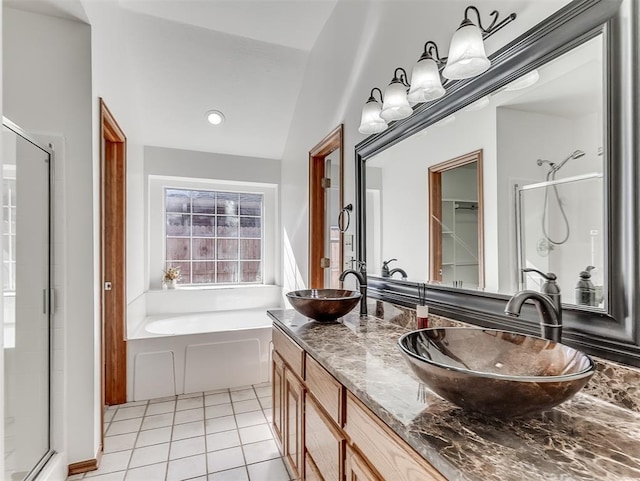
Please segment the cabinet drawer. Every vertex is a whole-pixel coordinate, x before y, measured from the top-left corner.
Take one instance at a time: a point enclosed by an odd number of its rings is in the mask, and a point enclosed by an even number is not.
[[[324,481],[315,464],[307,452],[305,456],[305,481]]]
[[[353,443],[385,480],[404,481],[447,481],[442,475],[419,455],[350,393],[347,393],[347,403],[345,431]]]
[[[302,379],[304,370],[304,350],[293,341],[283,332],[274,326],[272,334],[272,339],[274,348],[282,358],[289,366],[292,372]]]
[[[338,426],[342,426],[344,418],[343,413],[344,411],[343,406],[344,398],[342,385],[313,358],[306,354],[305,379],[307,388],[313,395],[320,405],[330,416]]]
[[[325,416],[311,396],[306,395],[305,400],[305,443],[307,452],[324,481],[340,481],[343,479],[345,439],[329,419]]]

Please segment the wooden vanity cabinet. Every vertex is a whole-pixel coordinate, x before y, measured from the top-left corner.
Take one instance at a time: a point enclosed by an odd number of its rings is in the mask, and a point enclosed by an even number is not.
[[[445,481],[445,478],[401,439],[325,369],[282,331],[274,325],[273,332],[273,427],[289,470],[296,480],[321,481]]]
[[[347,448],[346,465],[346,481],[384,481],[375,474],[361,456],[351,448]]]

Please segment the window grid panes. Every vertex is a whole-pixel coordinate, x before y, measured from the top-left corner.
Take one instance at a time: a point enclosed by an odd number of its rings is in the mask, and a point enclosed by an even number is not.
[[[180,284],[231,284],[262,283],[263,209],[264,200],[262,194],[185,189],[165,188],[165,268],[179,267],[181,274]]]
[[[3,177],[3,232],[4,240],[3,244],[4,248],[3,262],[4,274],[3,278],[4,282],[4,292],[14,292],[16,279],[16,182],[15,178]]]

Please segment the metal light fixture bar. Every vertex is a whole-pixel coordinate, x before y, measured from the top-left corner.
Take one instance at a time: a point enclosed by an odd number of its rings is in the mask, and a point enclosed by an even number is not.
[[[498,31],[511,22],[516,19],[517,15],[513,12],[508,16],[498,23],[499,12],[496,10],[492,11],[488,16],[493,17],[493,19],[490,25],[485,29],[482,25],[480,13],[476,6],[470,5],[465,10],[465,22],[472,24],[469,19],[469,11],[475,12],[478,20],[478,26],[481,30],[483,39],[486,39]]]

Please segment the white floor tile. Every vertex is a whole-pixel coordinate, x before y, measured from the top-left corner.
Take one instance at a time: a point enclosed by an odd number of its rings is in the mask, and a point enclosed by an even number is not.
[[[124,434],[121,435],[107,436],[104,439],[104,454],[120,451],[133,449],[136,441],[137,431],[132,433]]]
[[[252,426],[239,429],[240,437],[242,444],[254,443],[255,442],[269,440],[273,439],[272,432],[267,424],[261,424],[263,425]]]
[[[164,480],[167,468],[167,462],[156,464],[132,469],[128,470],[124,481],[159,481]]]
[[[201,392],[197,392],[195,393],[190,393],[178,395],[178,400],[191,398],[198,397],[202,397],[203,393]]]
[[[257,399],[252,399],[254,400],[241,401],[233,403],[233,407],[236,414],[240,413],[253,411],[260,410],[261,407]]]
[[[177,396],[173,395],[175,396],[169,396],[161,398],[157,398],[149,400],[149,404],[160,403],[171,401],[175,401],[177,397]]]
[[[249,385],[245,385],[247,386],[242,386],[230,388],[230,391],[238,391],[252,389],[253,386]]]
[[[97,474],[90,477],[86,476],[82,479],[91,479],[91,481],[123,481],[125,476],[126,471],[120,471],[116,472],[104,474]],[[93,472],[98,473],[98,471]]]
[[[166,427],[141,431],[138,436],[136,443],[137,448],[159,444],[166,443],[171,440],[171,435],[172,429],[171,425]]]
[[[180,411],[176,411],[174,421],[174,425],[188,423],[198,421],[204,421],[204,410],[201,406],[201,408],[192,409]]]
[[[205,429],[204,422],[200,421],[191,423],[176,425],[174,426],[173,431],[172,440],[175,441],[189,438],[193,437],[202,436],[205,434]]]
[[[271,385],[267,385],[265,386],[259,387],[255,387],[255,391],[258,397],[259,398],[272,396],[272,389]]]
[[[171,413],[175,410],[176,402],[174,401],[165,401],[167,402],[156,403],[150,404],[147,409],[146,416],[156,415],[161,414],[167,413]]]
[[[244,445],[242,447],[244,452],[246,463],[251,464],[281,457],[280,452],[274,440],[268,440]]]
[[[236,429],[236,424],[234,416],[226,416],[224,417],[214,418],[206,420],[206,433],[208,434]]]
[[[141,400],[139,401],[133,401],[126,403],[118,405],[116,406],[119,408],[128,407],[132,407],[146,405],[148,402],[148,400]]]
[[[129,466],[132,468],[154,464],[167,461],[169,452],[169,442],[161,444],[143,447],[134,449]]]
[[[215,405],[222,404],[226,404],[231,402],[230,393],[225,391],[225,392],[218,393],[209,395],[205,395],[205,406]]]
[[[102,456],[99,468],[97,471],[93,471],[85,474],[85,478],[91,477],[104,474],[126,470],[131,456],[132,451],[130,450],[106,454]]]
[[[233,402],[251,400],[256,398],[255,392],[252,387],[251,389],[242,390],[238,391],[231,391],[231,398]]]
[[[263,409],[267,409],[272,408],[272,398],[270,395],[269,397],[265,397],[259,398],[259,402],[262,408]]]
[[[262,411],[251,411],[251,412],[236,414],[236,421],[239,429],[240,428],[261,424],[265,424],[267,422],[265,417]]]
[[[207,473],[205,454],[170,461],[169,463],[166,481],[180,481],[208,474]]]
[[[142,422],[142,418],[137,418],[129,420],[121,421],[113,421],[109,426],[105,435],[110,436],[124,434],[133,432],[137,432],[140,428]]]
[[[84,478],[84,474],[86,473],[80,473],[82,474],[71,475],[73,476],[68,476],[66,479],[66,481],[76,481]]]
[[[228,404],[223,404],[208,406],[205,409],[205,416],[207,419],[225,416],[232,415],[234,414],[232,406],[229,402]]]
[[[265,409],[264,408],[263,413],[268,423],[272,423],[273,419],[272,409],[271,408],[269,409]]]
[[[253,385],[254,388],[267,387],[271,387],[272,383],[268,381],[263,383]]]
[[[200,437],[189,438],[182,440],[172,442],[170,452],[169,459],[172,460],[191,456],[205,453],[205,440],[204,436],[198,436]]]
[[[158,415],[146,416],[142,422],[142,430],[146,430],[169,426],[173,425],[173,419],[174,415],[171,411],[171,413],[160,414]]]
[[[195,397],[183,399],[179,399],[177,403],[176,410],[180,411],[188,409],[199,408],[203,408],[203,400],[202,396],[197,396],[199,397]]]
[[[119,408],[114,416],[113,421],[119,421],[143,417],[146,409],[146,403],[145,405],[132,407]]]
[[[240,467],[229,470],[217,472],[209,475],[208,481],[249,481],[247,470],[245,466]]]
[[[205,396],[213,394],[226,393],[230,392],[228,388],[221,388],[223,389],[218,389],[205,392],[204,394]]]
[[[236,429],[217,433],[209,434],[206,437],[207,451],[213,451],[225,449],[237,446],[240,446],[241,443],[238,431]]]
[[[246,465],[245,464],[242,448],[238,447],[207,453],[207,459],[209,473],[226,470]]]
[[[248,465],[247,468],[249,475],[251,481],[289,481],[290,477],[281,458],[271,460],[259,463]]]
[[[105,423],[109,423],[113,418],[116,412],[116,410],[105,409],[104,416],[104,421]]]

